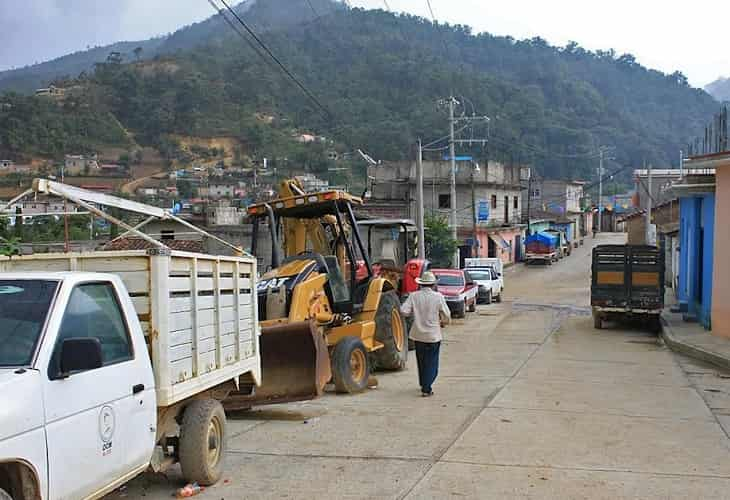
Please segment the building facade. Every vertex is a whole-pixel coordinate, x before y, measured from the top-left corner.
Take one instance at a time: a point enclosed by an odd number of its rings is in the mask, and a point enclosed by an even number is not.
[[[519,259],[523,236],[521,179],[524,167],[493,162],[478,167],[471,161],[457,162],[456,183],[456,219],[461,259],[476,256],[500,257],[507,265]],[[368,212],[377,212],[378,207],[382,206],[392,213],[395,203],[402,207],[397,217],[417,219],[416,190],[416,162],[390,162],[368,168],[371,198],[366,205]],[[424,214],[444,217],[450,221],[451,211],[451,186],[450,181],[451,163],[447,161],[423,161],[423,172]]]

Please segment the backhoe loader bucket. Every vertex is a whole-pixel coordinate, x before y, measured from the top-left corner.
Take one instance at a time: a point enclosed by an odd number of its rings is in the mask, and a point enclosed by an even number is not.
[[[255,388],[253,394],[233,391],[224,402],[225,410],[243,410],[260,405],[307,400],[321,396],[325,385],[331,378],[330,360],[325,339],[312,322],[287,323],[263,328],[260,340],[262,371],[262,386]]]

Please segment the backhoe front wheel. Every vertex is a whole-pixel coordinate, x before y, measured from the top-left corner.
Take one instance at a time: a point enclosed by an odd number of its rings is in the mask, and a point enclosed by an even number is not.
[[[183,477],[189,482],[196,482],[203,486],[208,486],[217,482],[221,477],[223,470],[224,453],[226,448],[226,418],[221,402],[209,398],[208,400],[193,400],[184,411],[180,432],[179,445],[179,458]]]
[[[408,332],[404,319],[400,312],[400,302],[396,292],[391,290],[382,294],[376,315],[376,340],[384,345],[384,347],[371,353],[372,362],[376,369],[393,370],[399,370],[405,368],[408,354]]]
[[[333,380],[335,385],[336,391],[340,393],[357,393],[366,389],[370,373],[370,365],[367,351],[361,339],[357,337],[349,336],[343,338],[334,346],[331,357],[331,364]]]

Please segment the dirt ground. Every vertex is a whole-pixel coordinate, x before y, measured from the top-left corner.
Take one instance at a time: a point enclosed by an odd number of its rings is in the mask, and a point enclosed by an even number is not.
[[[441,367],[433,398],[420,398],[413,355],[405,372],[377,374],[380,386],[356,397],[328,394],[319,400],[230,415],[225,479],[196,498],[204,499],[313,498],[480,498],[592,499],[647,498],[730,498],[730,442],[723,426],[730,423],[730,383],[726,375],[672,354],[652,335],[636,326],[620,326],[594,331],[589,308],[590,246],[597,242],[620,243],[624,235],[601,235],[551,267],[514,267],[506,271],[506,298],[502,304],[486,305],[448,328],[442,350]],[[109,497],[167,499],[182,482],[176,469],[165,475],[142,475]]]

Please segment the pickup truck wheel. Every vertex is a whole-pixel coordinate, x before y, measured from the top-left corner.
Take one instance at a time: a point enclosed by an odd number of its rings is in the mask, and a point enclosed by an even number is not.
[[[492,294],[491,290],[489,290],[485,299],[484,303],[488,305],[492,303]]]
[[[360,338],[352,336],[348,336],[341,339],[332,350],[331,361],[332,375],[337,393],[356,393],[361,392],[366,389],[370,373],[370,366],[368,354],[364,345]]]
[[[382,294],[375,319],[376,325],[375,339],[385,347],[371,353],[372,363],[375,369],[400,370],[406,367],[408,351],[408,330],[400,312],[400,302],[395,291],[389,291]]]
[[[471,312],[476,312],[476,297],[470,306],[469,305],[468,311]]]
[[[0,500],[13,500],[13,498],[6,492],[1,487],[0,489]]]
[[[496,299],[495,299],[497,303],[501,303],[502,301],[502,293],[501,291],[499,295],[497,295]]]
[[[603,319],[601,315],[599,314],[595,314],[593,318],[594,320],[594,328],[599,330],[603,328]]]
[[[222,405],[216,400],[196,400],[190,403],[184,411],[179,440],[179,459],[183,476],[188,482],[196,482],[203,486],[208,486],[217,482],[222,475],[224,456],[227,447],[226,438],[226,418]]]

